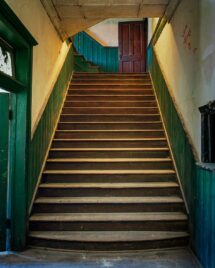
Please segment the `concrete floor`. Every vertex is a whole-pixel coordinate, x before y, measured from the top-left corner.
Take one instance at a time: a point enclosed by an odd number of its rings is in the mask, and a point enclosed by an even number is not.
[[[155,268],[193,268],[200,267],[192,252],[187,247],[182,249],[176,249],[149,251],[121,252],[106,253],[78,252],[66,252],[43,249],[29,249],[21,253],[10,253],[8,254],[4,253],[0,254],[0,267],[15,267],[20,268],[24,267],[47,268],[87,268],[107,267],[114,268]]]

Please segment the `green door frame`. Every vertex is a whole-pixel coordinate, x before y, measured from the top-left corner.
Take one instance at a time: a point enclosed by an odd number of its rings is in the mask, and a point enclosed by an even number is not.
[[[0,124],[0,251],[2,251],[6,250],[6,234],[7,210],[6,206],[7,202],[7,192],[8,170],[8,150],[9,128],[9,94],[7,93],[0,93],[0,117],[1,115]]]
[[[11,250],[23,250],[26,244],[27,218],[27,197],[29,166],[29,149],[31,137],[31,101],[32,67],[32,62],[33,46],[37,45],[36,41],[15,14],[9,7],[4,0],[0,0],[0,37],[13,47],[15,53],[14,57],[15,63],[15,79],[0,72],[0,87],[12,93],[12,99],[11,104],[13,116],[12,125],[12,135],[10,138],[10,162],[9,164],[10,172],[11,190],[10,188],[11,196],[10,204],[11,210]]]

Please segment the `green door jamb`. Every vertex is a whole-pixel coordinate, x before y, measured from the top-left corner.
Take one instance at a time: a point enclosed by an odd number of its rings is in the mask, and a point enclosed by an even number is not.
[[[15,50],[15,79],[0,73],[0,86],[10,92],[13,92],[11,101],[12,117],[11,127],[12,131],[10,138],[10,168],[10,184],[11,186],[10,193],[11,198],[10,203],[11,211],[10,215],[11,219],[11,250],[23,250],[26,245],[26,236],[28,224],[27,213],[27,192],[29,180],[28,173],[29,149],[31,137],[31,94],[32,72],[32,56],[33,46],[37,45],[36,41],[9,7],[4,0],[0,0],[0,37],[10,45]]]
[[[9,126],[9,94],[5,93],[0,93],[0,251],[2,251],[6,250],[6,234],[7,204],[7,193],[8,173],[8,148]]]

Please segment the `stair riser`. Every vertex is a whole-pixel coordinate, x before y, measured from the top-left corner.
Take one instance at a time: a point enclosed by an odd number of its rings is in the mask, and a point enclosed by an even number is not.
[[[187,238],[181,238],[165,240],[158,241],[136,242],[123,242],[125,243],[120,242],[108,243],[103,242],[101,243],[83,242],[79,242],[71,241],[73,242],[63,241],[48,240],[42,239],[30,238],[28,242],[32,245],[41,247],[50,248],[64,249],[73,250],[82,250],[105,251],[109,251],[107,250],[113,251],[118,250],[116,251],[123,250],[141,250],[154,249],[163,248],[178,247],[182,247],[188,245],[189,239]]]
[[[113,141],[115,140],[109,141],[101,141],[97,140],[93,141],[78,141],[54,140],[52,144],[52,148],[124,148],[122,147],[129,148],[158,148],[167,147],[167,142],[165,141],[149,141],[151,140],[143,141]]]
[[[58,130],[125,130],[140,129],[146,130],[151,129],[157,130],[162,129],[162,124],[160,123],[118,123],[120,122],[114,123],[73,123],[75,122],[69,123],[65,123],[60,122],[58,125]]]
[[[35,231],[56,231],[54,230],[61,231],[133,231],[131,230],[140,231],[183,231],[187,230],[188,225],[187,221],[132,221],[134,222],[128,221],[121,221],[123,222],[117,221],[111,222],[107,221],[105,222],[99,221],[87,222],[83,221],[75,222],[68,222],[60,221],[62,222],[44,221],[45,222],[39,221],[30,221],[30,230]]]
[[[152,131],[137,131],[139,132],[134,131],[122,132],[118,131],[114,132],[88,132],[87,131],[83,132],[66,132],[60,131],[56,132],[55,137],[57,139],[92,139],[90,138],[95,139],[97,138],[100,139],[122,138],[164,138],[165,136],[164,131],[156,131],[150,130]]]
[[[144,108],[107,108],[103,107],[97,108],[92,108],[87,107],[81,108],[75,107],[77,108],[73,108],[65,107],[67,108],[63,108],[62,113],[65,114],[127,114],[158,114],[159,112],[158,108],[150,108],[152,107]]]
[[[67,101],[153,101],[155,100],[155,96],[153,95],[136,95],[130,94],[133,96],[125,96],[124,92],[123,91],[121,95],[112,95],[114,96],[108,95],[104,96],[98,95],[90,96],[90,93],[88,96],[84,95],[83,95],[75,96],[74,93],[71,95],[67,95],[66,100]]]
[[[105,89],[109,90],[113,90],[114,89],[118,91],[124,90],[128,91],[127,90],[131,91],[136,90],[147,91],[147,89],[150,89],[150,92],[153,92],[152,87],[153,86],[149,83],[128,83],[122,84],[115,82],[110,82],[110,84],[103,84],[100,82],[94,84],[89,82],[84,83],[84,81],[83,80],[82,84],[77,84],[75,83],[70,85],[69,90],[69,91],[80,90],[80,91],[85,90],[92,90],[94,91],[95,89],[103,91]]]
[[[111,95],[143,95],[141,96],[149,95],[153,95],[153,91],[150,89],[117,89],[117,88],[112,86],[111,88],[97,89],[94,88],[90,89],[86,89],[86,85],[83,89],[73,89],[68,91],[68,94],[71,95],[106,95],[110,94]]]
[[[160,121],[160,116],[158,115],[114,115],[89,115],[85,114],[87,115],[61,115],[60,120],[62,122],[127,122],[144,121],[151,122],[156,121]]]
[[[74,101],[68,102],[68,101],[64,103],[64,107],[73,107],[71,108],[78,107],[100,107],[98,108],[105,107],[137,107],[141,108],[148,107],[157,107],[157,105],[155,101],[138,102],[138,101],[135,102],[131,101],[125,102],[127,101],[115,101],[117,102],[109,101],[111,102],[105,101],[96,102],[92,101],[87,101],[89,102],[82,101],[76,102],[78,101]]]
[[[98,74],[94,74],[78,73],[74,73],[73,78],[76,79],[111,79],[150,79],[150,77],[148,73],[101,73],[101,72]]]
[[[70,175],[72,174],[66,174],[62,175],[56,174],[43,174],[43,178],[42,180],[43,182],[56,183],[70,183],[74,182],[79,183],[88,183],[97,182],[102,183],[102,182],[106,183],[110,183],[119,182],[117,183],[126,182],[134,182],[132,183],[139,182],[176,182],[176,178],[175,175],[147,175],[127,174],[121,175],[115,174],[109,175],[95,174],[97,175],[88,174],[84,175],[80,174]]]
[[[50,151],[49,156],[49,158],[157,158],[155,157],[162,158],[170,156],[168,151],[119,151],[89,151],[85,152],[81,151],[72,152],[68,151]]]
[[[66,188],[68,189],[62,188],[39,188],[38,195],[38,197],[75,197],[96,196],[101,196],[101,197],[105,196],[109,197],[114,196],[141,196],[139,197],[148,196],[162,196],[179,195],[180,191],[179,187],[171,187],[167,188],[142,188],[116,189],[106,188],[108,189],[94,188]]]
[[[146,87],[152,88],[152,84],[151,84],[150,80],[146,79],[145,80],[141,79],[134,80],[130,79],[126,80],[122,79],[93,79],[74,79],[70,85],[70,87],[72,87],[76,88],[76,85],[79,89],[79,87],[86,86],[90,88],[95,87],[101,86],[104,87],[108,87],[113,86],[117,88],[119,87],[123,87],[130,88],[128,87],[140,88],[148,86]]]
[[[83,204],[41,204],[35,203],[34,208],[34,213],[101,213],[122,212],[120,213],[127,212],[181,212],[185,211],[184,205],[183,203],[177,204],[179,203],[173,204],[175,203],[158,204],[160,203],[154,204],[147,203],[127,204],[88,204],[89,203]]]
[[[99,170],[127,170],[146,170],[150,169],[154,170],[163,169],[172,169],[173,167],[172,162],[148,162],[150,163],[143,162],[145,163],[139,162],[126,162],[120,163],[121,162],[114,163],[108,162],[102,163],[104,162],[92,162],[86,163],[82,162],[68,163],[64,162],[60,163],[61,162],[57,162],[51,163],[53,162],[47,162],[46,165],[46,170]]]

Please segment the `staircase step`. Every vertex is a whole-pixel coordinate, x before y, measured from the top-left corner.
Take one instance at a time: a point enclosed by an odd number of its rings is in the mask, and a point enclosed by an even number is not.
[[[83,72],[75,72],[73,78],[75,79],[79,78],[80,79],[86,78],[88,79],[92,78],[93,79],[97,78],[96,79],[110,78],[110,79],[114,78],[130,79],[145,78],[149,79],[150,78],[149,73],[104,73],[100,72],[99,74],[93,74],[91,73],[87,74]]]
[[[117,91],[122,91],[123,89],[123,92],[129,90],[127,91],[140,90],[141,92],[148,91],[153,92],[151,83],[144,82],[138,83],[126,82],[128,83],[122,83],[115,81],[111,81],[107,83],[97,82],[92,83],[88,81],[86,82],[82,81],[81,83],[74,83],[70,84],[69,90],[71,91],[80,89],[81,91],[84,90],[98,90],[111,92],[113,89]]]
[[[71,81],[70,86],[77,85],[83,85],[87,87],[89,85],[104,86],[108,85],[120,86],[124,86],[124,85],[128,87],[131,86],[145,86],[145,85],[153,87],[151,82],[150,79],[111,79],[77,79],[77,78]]]
[[[112,130],[137,129],[161,129],[162,127],[162,122],[160,121],[148,122],[140,121],[138,122],[59,122],[58,125],[58,130]]]
[[[31,244],[38,246],[46,247],[50,245],[50,241],[53,248],[75,249],[78,250],[82,249],[89,250],[96,250],[100,251],[105,250],[126,250],[159,248],[166,247],[183,246],[187,244],[189,237],[188,233],[184,232],[159,232],[131,231],[111,232],[109,231],[105,232],[101,231],[89,232],[90,231],[84,232],[85,231],[78,232],[66,231],[68,232],[60,231],[53,232],[51,231],[41,231],[37,232],[30,232],[29,236]]]
[[[82,139],[88,138],[88,139],[92,138],[96,139],[97,137],[98,139],[105,138],[109,139],[112,138],[150,138],[148,137],[157,138],[155,137],[160,138],[165,137],[165,133],[163,129],[159,130],[152,130],[148,129],[150,130],[56,130],[55,137],[57,139],[79,139],[84,138]]]
[[[157,107],[156,101],[104,101],[106,100],[100,101],[83,101],[79,100],[81,101],[65,101],[64,106],[65,107],[88,107],[99,107],[97,108],[104,107],[114,107],[118,108],[120,107],[124,108],[129,107],[140,108],[153,107]]]
[[[157,107],[147,107],[143,108],[133,107],[64,107],[62,111],[63,114],[112,114],[110,115],[115,114],[156,114],[159,112]]]
[[[93,213],[128,212],[184,212],[185,210],[183,200],[180,196],[167,196],[139,197],[141,196],[133,197],[114,197],[116,196],[107,197],[95,196],[97,197],[40,197],[35,200],[34,213],[87,213]]]
[[[172,169],[173,167],[172,160],[169,158],[84,158],[86,159],[81,158],[73,159],[75,158],[70,159],[66,158],[59,158],[57,159],[48,159],[46,163],[46,169],[57,170],[68,170],[81,169],[94,170],[98,169],[102,170],[117,169],[115,170],[126,169],[130,169],[134,170],[135,169],[139,170],[150,169]]]
[[[86,95],[74,94],[74,91],[72,95],[68,95],[67,94],[66,101],[128,101],[126,100],[135,101],[153,101],[155,100],[155,96],[151,94],[149,95],[138,94],[134,95],[132,94],[128,95],[122,94],[115,95],[107,94],[105,96],[104,92],[103,94],[96,95],[98,94],[92,94]]]
[[[169,155],[169,150],[166,146],[166,148],[56,148],[52,148],[49,153],[49,158],[82,158],[94,157],[101,158],[123,158],[121,157],[129,158],[133,157],[136,158],[141,157],[139,158],[148,157],[146,158],[153,157],[157,157],[161,158],[170,156]]]
[[[111,138],[113,139],[54,139],[52,143],[52,148],[111,148],[109,147],[116,148],[123,148],[121,147],[130,148],[136,147],[143,148],[155,148],[165,147],[167,146],[167,142],[166,138],[135,138],[119,139],[115,139]]]
[[[73,182],[79,183],[104,182],[108,183],[125,182],[176,182],[176,175],[174,170],[84,170],[86,171],[80,170],[63,170],[65,171],[58,170],[52,171],[54,170],[47,170],[43,172],[43,177],[42,181],[52,183],[75,183]]]
[[[90,87],[86,88],[84,85],[82,89],[79,85],[79,89],[76,85],[76,88],[73,88],[68,90],[68,94],[72,96],[73,95],[95,95],[99,96],[108,95],[118,96],[117,95],[121,96],[122,94],[126,96],[127,95],[140,95],[144,97],[145,96],[153,96],[153,91],[150,87],[150,89],[145,89],[143,90],[142,88],[138,89],[134,88],[135,89],[122,88],[118,88],[115,86],[113,87],[112,85],[109,89],[108,87],[100,89],[100,85],[97,90],[95,86],[91,88]]]
[[[97,196],[136,196],[134,197],[141,196],[167,196],[180,194],[180,189],[178,184],[174,182],[161,182],[157,183],[42,183],[39,188],[38,197],[62,197]]]
[[[53,213],[34,214],[30,219],[29,223],[31,231],[130,231],[134,230],[139,231],[187,231],[187,218],[186,214],[182,213],[173,213],[175,212],[168,213],[162,212],[164,213],[61,213],[51,214]]]
[[[150,122],[159,121],[160,121],[160,115],[156,113],[157,114],[113,114],[115,115],[111,114],[61,114],[60,121],[61,122],[72,122],[70,121],[79,122],[112,122],[116,121],[127,122],[146,121]]]

